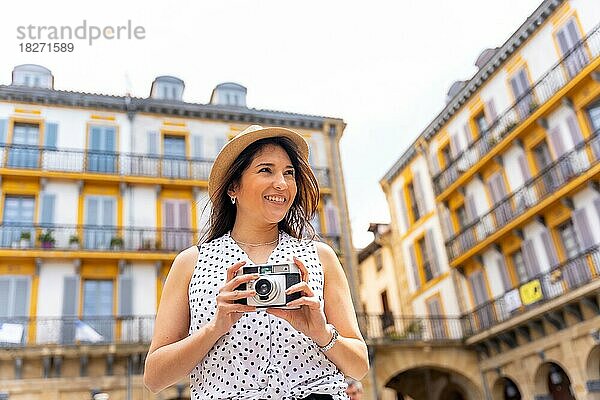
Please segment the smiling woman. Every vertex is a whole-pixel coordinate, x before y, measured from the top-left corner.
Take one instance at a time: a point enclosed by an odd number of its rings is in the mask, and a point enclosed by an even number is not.
[[[308,145],[300,135],[288,129],[251,126],[228,143],[217,156],[209,180],[209,190],[212,206],[209,231],[202,243],[183,251],[176,258],[167,279],[156,318],[155,331],[146,362],[144,382],[154,393],[175,383],[190,373],[192,399],[346,399],[344,375],[361,380],[368,371],[367,347],[360,333],[352,305],[348,283],[338,259],[330,247],[318,241],[309,222],[315,212],[320,197],[317,181],[308,163]],[[288,299],[284,307],[254,307],[247,300],[258,296],[249,283],[259,279],[257,264],[281,267],[299,272],[300,277],[284,288]]]

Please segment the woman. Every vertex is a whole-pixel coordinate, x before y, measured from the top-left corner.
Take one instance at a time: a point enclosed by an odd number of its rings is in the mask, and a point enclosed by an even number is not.
[[[216,159],[209,178],[209,191],[212,207],[208,237],[203,244],[185,249],[176,257],[166,281],[156,319],[154,336],[147,356],[144,380],[146,386],[155,393],[177,382],[189,373],[191,380],[192,399],[346,399],[344,374],[360,380],[368,371],[367,348],[358,327],[345,274],[333,250],[324,243],[304,239],[312,230],[308,222],[315,212],[319,197],[318,184],[308,164],[308,145],[302,137],[293,131],[281,128],[264,128],[254,125],[239,134],[222,149]],[[302,281],[288,289],[287,293],[300,293],[300,298],[288,303],[289,309],[276,308],[260,309],[234,301],[256,295],[253,290],[236,290],[240,285],[256,279],[258,275],[238,274],[243,265],[294,261],[301,272]]]

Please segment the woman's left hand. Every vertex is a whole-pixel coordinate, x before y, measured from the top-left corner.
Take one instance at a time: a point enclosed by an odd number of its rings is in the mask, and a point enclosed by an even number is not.
[[[267,308],[268,313],[286,320],[293,327],[297,330],[315,341],[319,346],[323,346],[327,344],[331,336],[326,327],[326,317],[319,301],[308,284],[308,270],[300,260],[294,257],[294,262],[298,267],[301,273],[301,282],[292,286],[286,290],[286,294],[291,294],[299,291],[303,296],[286,304],[290,307],[301,307],[298,309]]]

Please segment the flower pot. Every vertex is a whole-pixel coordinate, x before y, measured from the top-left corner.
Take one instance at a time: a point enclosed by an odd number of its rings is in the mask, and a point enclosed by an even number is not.
[[[31,244],[29,239],[21,239],[20,242],[20,248],[27,248],[31,247]]]

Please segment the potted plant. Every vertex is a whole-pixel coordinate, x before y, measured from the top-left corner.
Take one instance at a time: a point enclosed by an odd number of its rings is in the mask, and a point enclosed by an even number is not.
[[[22,231],[20,235],[20,247],[22,248],[26,248],[31,247],[31,232],[29,231]]]
[[[45,232],[41,233],[38,235],[38,239],[41,245],[41,247],[46,249],[49,248],[53,248],[55,244],[55,239],[52,234],[52,230],[48,228]]]
[[[110,243],[110,248],[113,250],[122,250],[123,248],[124,243],[123,238],[122,238],[118,236],[115,236],[111,238]]]
[[[70,248],[74,249],[78,249],[79,247],[79,237],[76,235],[71,235],[69,238],[69,244]]]

